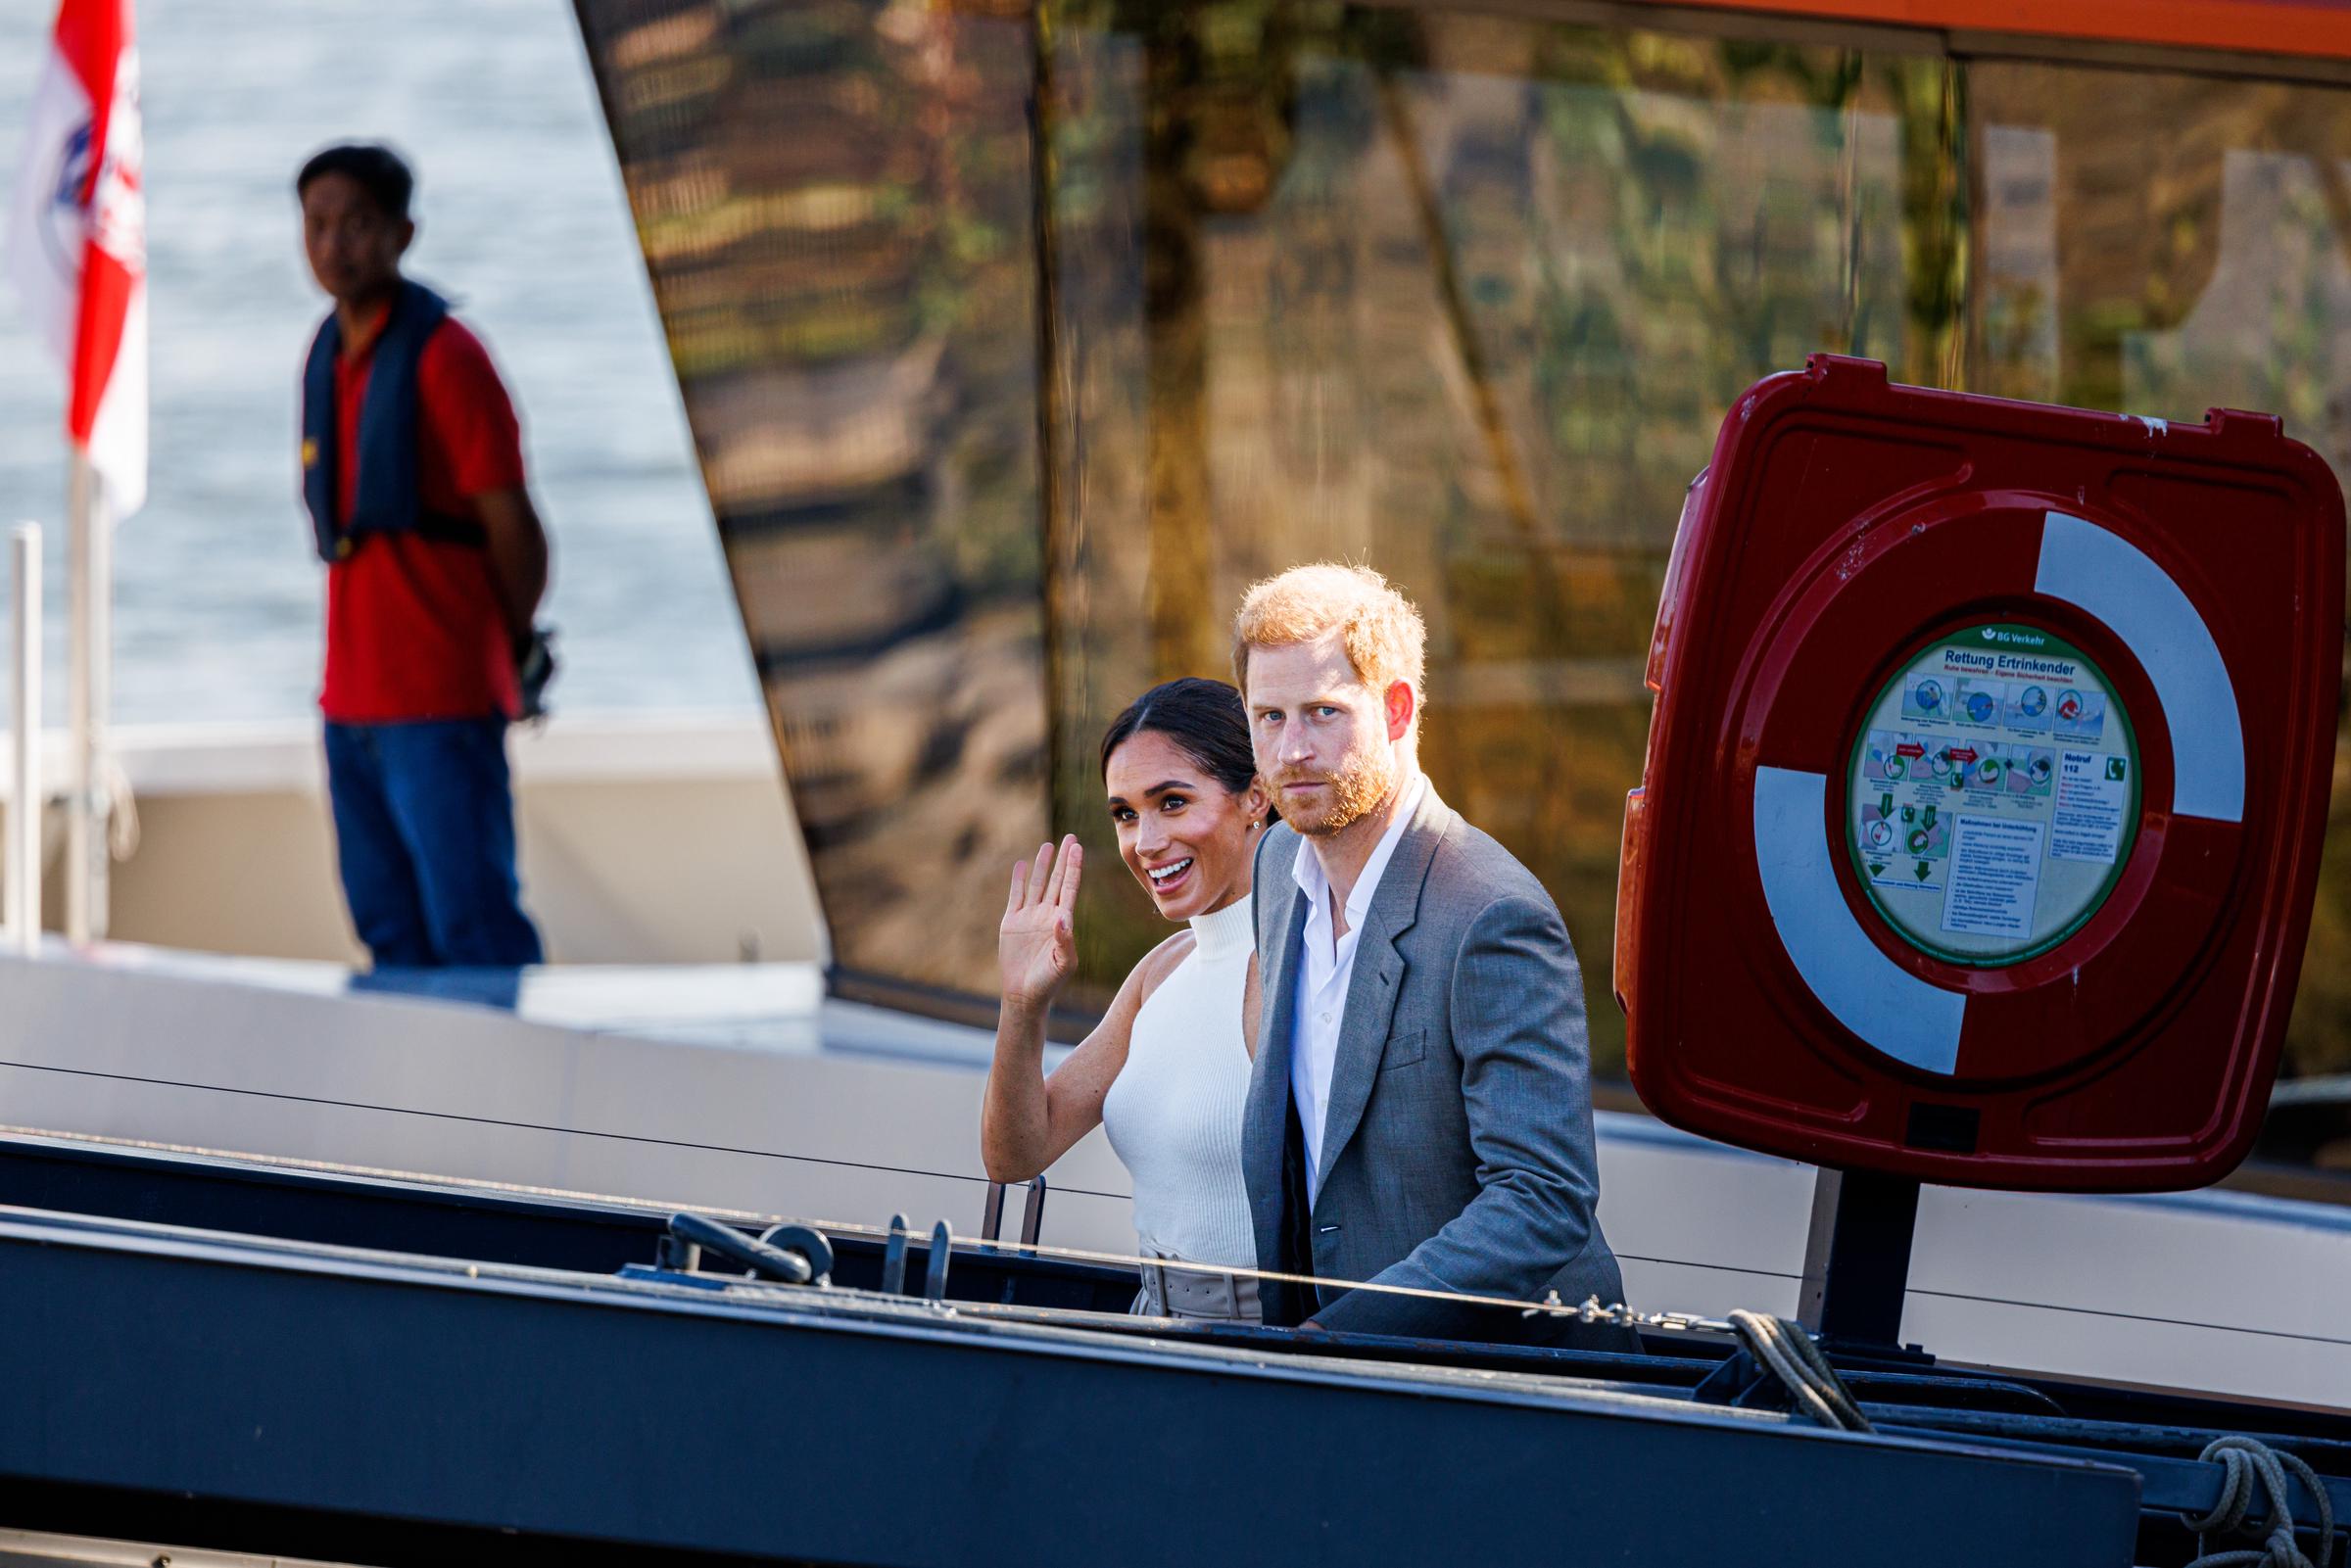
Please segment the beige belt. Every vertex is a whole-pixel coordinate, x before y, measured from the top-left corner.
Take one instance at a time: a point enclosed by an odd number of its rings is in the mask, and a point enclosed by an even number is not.
[[[1141,1288],[1131,1309],[1137,1315],[1255,1322],[1261,1319],[1257,1279],[1187,1263],[1146,1247],[1140,1270]]]

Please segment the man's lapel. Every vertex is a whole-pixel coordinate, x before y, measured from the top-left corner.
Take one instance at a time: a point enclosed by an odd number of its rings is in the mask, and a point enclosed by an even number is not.
[[[1295,884],[1292,870],[1295,854],[1309,851],[1292,835],[1286,856],[1270,847],[1261,857],[1255,883],[1258,913],[1261,996],[1260,1027],[1244,1116],[1243,1144],[1244,1177],[1261,1236],[1277,1231],[1281,1184],[1281,1160],[1287,1120],[1297,965],[1307,912],[1306,896]]]
[[[1430,785],[1424,789],[1420,802],[1380,878],[1359,938],[1334,1063],[1317,1175],[1317,1190],[1326,1181],[1337,1158],[1355,1132],[1367,1107],[1389,1034],[1407,967],[1397,942],[1415,922],[1420,893],[1435,852],[1453,816]]]

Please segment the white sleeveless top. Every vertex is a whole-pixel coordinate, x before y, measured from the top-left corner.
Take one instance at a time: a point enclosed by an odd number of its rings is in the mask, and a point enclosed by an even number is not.
[[[1243,1033],[1244,991],[1255,936],[1252,897],[1245,897],[1221,910],[1190,920],[1196,946],[1143,1002],[1132,1024],[1127,1060],[1104,1100],[1102,1120],[1112,1146],[1131,1175],[1134,1222],[1142,1245],[1152,1253],[1188,1261],[1248,1267],[1256,1264],[1254,1233],[1241,1167],[1242,1116],[1252,1068]]]

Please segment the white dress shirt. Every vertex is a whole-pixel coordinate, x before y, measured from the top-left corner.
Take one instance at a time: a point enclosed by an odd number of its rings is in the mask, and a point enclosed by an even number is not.
[[[1347,932],[1335,938],[1328,882],[1312,840],[1302,845],[1294,861],[1294,879],[1308,898],[1301,970],[1297,981],[1290,1066],[1291,1088],[1303,1134],[1309,1205],[1319,1196],[1320,1159],[1331,1083],[1359,938],[1377,885],[1426,788],[1425,777],[1416,773],[1402,788],[1398,807],[1345,902]]]

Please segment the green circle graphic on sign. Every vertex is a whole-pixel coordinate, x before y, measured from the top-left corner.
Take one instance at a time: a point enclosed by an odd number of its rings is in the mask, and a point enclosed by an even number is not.
[[[2140,757],[2132,725],[2104,673],[2075,646],[2037,627],[2000,620],[1972,625],[1916,650],[1877,695],[1852,745],[1845,832],[1856,874],[1872,904],[1906,942],[1945,962],[1985,968],[2013,964],[2044,952],[2076,931],[2108,898],[2136,839]]]

